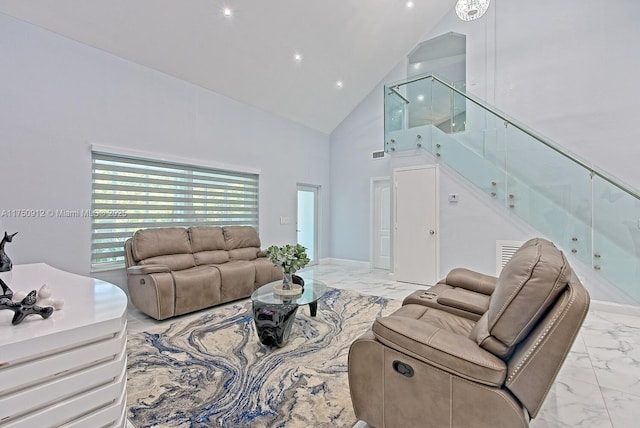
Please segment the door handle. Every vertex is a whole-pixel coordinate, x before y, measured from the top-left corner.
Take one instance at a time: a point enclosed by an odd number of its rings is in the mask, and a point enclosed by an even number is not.
[[[429,231],[430,236],[431,235],[435,235],[436,233],[436,231],[432,229]]]

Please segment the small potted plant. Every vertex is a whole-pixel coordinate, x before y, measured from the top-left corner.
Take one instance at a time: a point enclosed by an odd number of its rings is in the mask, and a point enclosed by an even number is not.
[[[283,290],[287,290],[291,289],[292,280],[292,276],[296,271],[305,267],[310,261],[306,252],[306,247],[299,244],[293,245],[287,244],[279,247],[275,245],[268,247],[265,251],[266,256],[271,260],[274,265],[282,267],[284,276],[283,283]]]

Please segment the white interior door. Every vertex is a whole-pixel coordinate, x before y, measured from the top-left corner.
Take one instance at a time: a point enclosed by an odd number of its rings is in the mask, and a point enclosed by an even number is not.
[[[438,210],[437,167],[405,168],[394,170],[394,278],[399,281],[428,285],[433,285],[437,281],[438,253]]]
[[[318,186],[297,184],[297,221],[296,225],[297,237],[297,242],[307,248],[307,255],[310,260],[309,265],[317,264],[318,244],[317,240],[318,234]]]
[[[389,178],[372,180],[372,231],[371,235],[372,255],[371,259],[373,268],[389,270],[391,266],[391,183]]]

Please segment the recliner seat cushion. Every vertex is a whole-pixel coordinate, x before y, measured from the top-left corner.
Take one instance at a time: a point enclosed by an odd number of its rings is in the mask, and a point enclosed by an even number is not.
[[[203,251],[197,252],[193,254],[195,261],[196,265],[222,264],[230,261],[229,252],[222,250],[211,250],[209,251]]]
[[[216,304],[220,301],[221,293],[221,277],[219,272],[215,267],[205,266],[198,266],[190,269],[172,272],[175,288],[175,315],[180,315],[209,307]]]
[[[409,304],[401,307],[394,312],[391,316],[417,320],[423,323],[432,325],[433,326],[464,337],[468,337],[475,324],[473,321],[439,309],[426,307],[422,305],[413,304]]]
[[[138,265],[160,265],[167,266],[172,271],[178,271],[191,268],[195,266],[194,256],[191,254],[174,254],[172,255],[162,255],[145,259],[138,262]]]
[[[571,269],[563,253],[547,240],[537,238],[528,241],[519,248],[502,270],[491,298],[488,310],[480,319],[471,333],[470,338],[489,351],[501,357],[507,357],[515,346],[531,331],[560,293],[564,291],[572,274]]]
[[[471,320],[440,310],[417,304],[407,304],[388,316],[379,318],[374,322],[372,330],[377,340],[391,348],[430,364],[468,379],[495,387],[502,385],[506,376],[507,366],[503,361],[489,352],[478,347],[468,336],[475,323]]]
[[[283,272],[282,268],[273,264],[270,259],[264,257],[260,257],[252,261],[255,268],[255,284],[256,288],[261,285],[263,285],[273,281],[279,280],[283,278]]]
[[[249,247],[245,248],[241,248],[230,250],[228,251],[229,259],[233,261],[234,260],[244,260],[249,261],[257,259],[258,255],[260,252],[260,248],[256,247]]]
[[[222,264],[213,266],[219,270],[222,284],[220,297],[222,302],[236,300],[250,295],[255,289],[255,267],[253,263],[248,261],[232,261]]]

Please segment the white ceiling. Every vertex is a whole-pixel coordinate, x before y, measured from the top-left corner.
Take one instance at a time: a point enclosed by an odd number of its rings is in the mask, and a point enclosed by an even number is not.
[[[64,0],[0,0],[0,12],[28,22],[142,65],[152,68],[326,133],[330,133],[385,76],[454,5],[455,0],[414,0],[412,9],[407,7],[408,0]],[[222,12],[226,6],[233,10],[233,17],[225,18]],[[295,52],[303,56],[300,64],[294,61]],[[344,83],[342,89],[336,86],[337,80]]]

